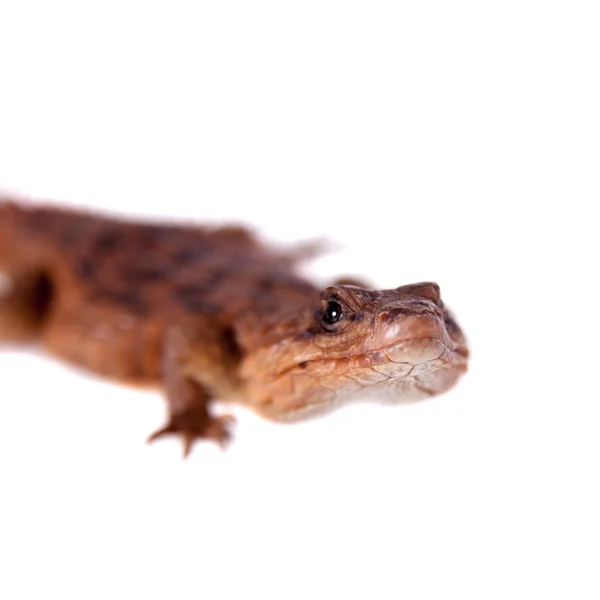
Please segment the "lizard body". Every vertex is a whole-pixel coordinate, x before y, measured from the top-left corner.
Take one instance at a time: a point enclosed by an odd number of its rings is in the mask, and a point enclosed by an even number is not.
[[[446,391],[466,369],[468,352],[462,331],[442,302],[437,284],[425,283],[378,291],[347,283],[331,286],[321,291],[298,275],[294,268],[301,256],[270,249],[245,228],[187,226],[138,223],[49,206],[27,206],[8,199],[0,203],[0,270],[5,276],[0,297],[0,339],[38,340],[52,353],[101,375],[129,382],[162,386],[169,406],[169,420],[151,439],[170,433],[182,434],[186,455],[197,437],[224,443],[229,437],[229,417],[216,417],[211,410],[213,399],[241,402],[268,418],[284,419],[331,406],[337,399],[378,388],[391,398],[424,397]]]

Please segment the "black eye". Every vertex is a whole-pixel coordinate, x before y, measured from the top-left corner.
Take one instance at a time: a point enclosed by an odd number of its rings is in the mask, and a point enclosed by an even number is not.
[[[322,319],[325,324],[331,325],[340,320],[342,316],[342,306],[337,302],[332,300],[328,302],[328,303],[322,315]]]

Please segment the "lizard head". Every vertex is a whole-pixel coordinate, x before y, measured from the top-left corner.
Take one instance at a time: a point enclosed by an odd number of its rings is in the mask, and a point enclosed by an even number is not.
[[[275,315],[253,331],[241,372],[250,401],[259,412],[274,418],[282,418],[320,407],[326,407],[345,396],[376,389],[383,391],[388,399],[420,398],[442,392],[449,388],[466,368],[468,352],[462,332],[442,302],[437,283],[420,283],[389,290],[375,291],[352,285],[340,285],[327,287],[312,305],[287,316]]]

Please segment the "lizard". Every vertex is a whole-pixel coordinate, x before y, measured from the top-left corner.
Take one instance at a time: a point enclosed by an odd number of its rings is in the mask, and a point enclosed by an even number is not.
[[[441,299],[439,285],[428,281],[379,291],[354,280],[340,280],[322,290],[299,274],[298,266],[307,253],[271,247],[244,226],[220,226],[136,221],[49,204],[31,204],[10,196],[0,200],[0,340],[38,343],[50,353],[97,374],[131,384],[158,386],[163,390],[169,408],[166,423],[149,437],[149,442],[170,434],[180,434],[185,457],[196,440],[212,440],[223,445],[230,439],[232,416],[215,414],[214,401],[239,402],[272,421],[289,420],[324,411],[345,399],[378,393],[391,401],[426,398],[447,391],[467,369],[468,349],[462,330]]]

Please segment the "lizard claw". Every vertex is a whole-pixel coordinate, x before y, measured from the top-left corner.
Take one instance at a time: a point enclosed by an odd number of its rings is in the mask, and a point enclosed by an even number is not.
[[[232,415],[214,416],[208,415],[204,412],[200,413],[187,412],[179,415],[171,415],[169,420],[166,425],[149,436],[147,442],[150,443],[166,435],[177,434],[181,434],[183,441],[183,457],[186,458],[189,454],[192,448],[194,442],[198,439],[205,439],[215,441],[223,450],[231,438],[230,426],[236,419]]]

